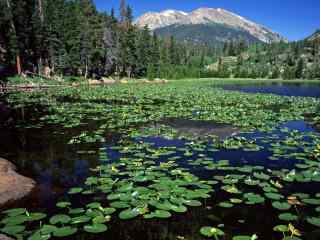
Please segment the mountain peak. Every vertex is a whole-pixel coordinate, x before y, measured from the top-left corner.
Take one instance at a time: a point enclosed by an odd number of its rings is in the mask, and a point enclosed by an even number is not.
[[[165,10],[161,12],[160,13],[160,14],[167,15],[179,14],[183,15],[187,15],[189,14],[185,12],[172,9],[167,9],[169,10]]]
[[[148,13],[141,16],[136,21],[137,26],[142,27],[148,25],[151,30],[154,30],[173,25],[189,25],[210,24],[214,23],[226,25],[235,28],[243,30],[249,33],[256,38],[263,42],[278,42],[282,40],[286,40],[278,34],[263,26],[259,24],[253,22],[239,15],[224,9],[220,8],[211,8],[203,7],[195,10],[189,13],[177,10],[170,9],[157,13]]]
[[[320,40],[320,29],[317,30],[310,36],[305,40],[309,41],[316,41]]]

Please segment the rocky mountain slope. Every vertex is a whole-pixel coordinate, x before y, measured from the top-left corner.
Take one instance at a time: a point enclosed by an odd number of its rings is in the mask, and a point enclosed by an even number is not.
[[[318,30],[306,39],[308,41],[320,41],[320,30]]]
[[[286,39],[269,29],[259,24],[255,23],[229,11],[220,8],[216,9],[212,8],[200,8],[190,13],[187,13],[182,11],[172,10],[167,10],[159,13],[155,12],[150,12],[145,14],[138,18],[135,22],[139,27],[143,27],[148,25],[151,30],[157,30],[165,27],[174,26],[207,25],[216,26],[220,24],[230,28],[236,29],[248,33],[253,37],[263,42],[278,42],[282,40],[286,41]]]

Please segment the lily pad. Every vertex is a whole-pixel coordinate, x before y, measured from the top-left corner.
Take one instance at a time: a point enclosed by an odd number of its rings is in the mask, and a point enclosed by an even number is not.
[[[272,205],[273,207],[279,210],[289,210],[291,207],[291,205],[285,202],[273,202]]]
[[[280,214],[279,217],[280,220],[291,222],[292,221],[296,221],[298,220],[298,216],[294,215],[290,213],[282,213],[284,214]]]
[[[59,215],[55,215],[51,217],[49,221],[50,223],[50,224],[54,225],[59,223],[62,224],[66,224],[70,222],[71,220],[71,218],[67,215],[61,214],[57,214]]]
[[[58,237],[65,237],[70,236],[76,233],[77,232],[77,228],[68,226],[64,227],[58,228],[53,232],[53,236]]]
[[[5,227],[1,229],[0,228],[1,232],[5,233],[9,235],[15,235],[19,233],[21,233],[25,230],[25,226],[18,225],[15,225],[11,226],[5,226]]]
[[[219,236],[223,236],[224,234],[224,232],[223,231],[219,229],[214,227],[210,227],[206,226],[207,227],[203,227],[200,229],[200,233],[204,236],[208,237]]]
[[[108,229],[106,225],[102,224],[96,224],[98,223],[91,225],[85,225],[84,228],[85,231],[91,233],[101,233],[107,231],[107,229]]]
[[[307,220],[307,222],[317,227],[320,227],[320,218],[314,217],[308,217]]]
[[[119,217],[120,219],[125,220],[132,219],[140,215],[140,211],[136,208],[132,208],[134,209],[130,209],[122,210],[124,211],[120,212]]]

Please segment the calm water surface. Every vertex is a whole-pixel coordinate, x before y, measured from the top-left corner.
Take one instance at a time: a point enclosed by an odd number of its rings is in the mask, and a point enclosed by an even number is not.
[[[223,85],[223,89],[228,90],[240,91],[250,93],[262,93],[275,94],[285,96],[292,96],[311,97],[320,98],[320,83],[273,83],[267,83],[263,82],[264,83],[251,83],[231,84],[227,84]]]

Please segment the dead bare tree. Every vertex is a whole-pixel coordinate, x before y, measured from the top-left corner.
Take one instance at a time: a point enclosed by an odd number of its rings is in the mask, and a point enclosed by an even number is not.
[[[104,43],[104,46],[106,50],[105,57],[105,72],[108,73],[112,72],[116,66],[117,65],[118,53],[118,36],[114,30],[113,27],[108,24],[105,29],[104,31],[104,35],[103,39]]]

